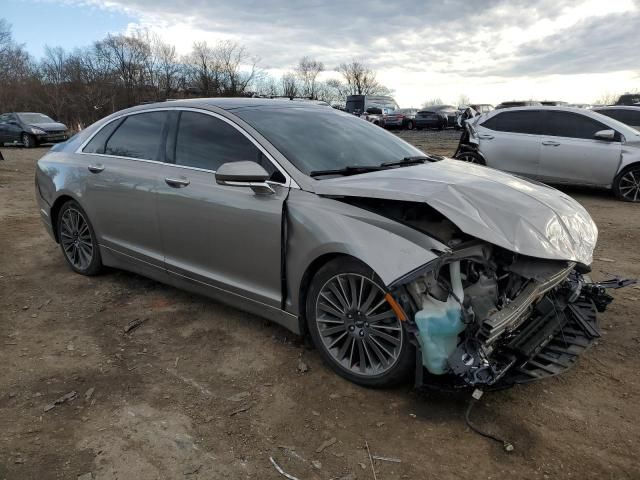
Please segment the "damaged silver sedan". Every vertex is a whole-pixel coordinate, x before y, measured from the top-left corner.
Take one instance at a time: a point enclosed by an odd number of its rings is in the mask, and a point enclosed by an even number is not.
[[[341,376],[365,386],[387,386],[414,376],[417,385],[468,386],[497,386],[540,378],[562,372],[599,335],[596,316],[611,300],[601,284],[591,284],[587,276],[597,238],[597,228],[583,207],[566,195],[549,187],[486,168],[425,154],[391,134],[343,112],[303,103],[255,99],[202,99],[141,106],[113,114],[51,150],[37,163],[36,188],[42,219],[73,271],[93,276],[105,266],[126,269],[175,286],[200,293],[273,320],[296,333],[310,336],[325,361]]]

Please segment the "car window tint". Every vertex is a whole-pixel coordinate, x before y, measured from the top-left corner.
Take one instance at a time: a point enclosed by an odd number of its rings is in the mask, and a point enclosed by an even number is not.
[[[103,154],[105,150],[105,143],[106,141],[120,124],[122,122],[122,118],[111,122],[99,130],[99,131],[83,149],[83,153],[88,153]]]
[[[600,109],[596,112],[605,115],[626,124],[632,126],[640,126],[640,109],[637,111],[633,110],[619,109]]]
[[[584,139],[593,139],[596,132],[602,130],[610,129],[611,128],[593,119],[586,116],[570,112],[556,111],[547,111],[542,130],[542,135]]]
[[[166,116],[166,112],[150,112],[148,113],[136,114],[128,116],[112,135],[107,140],[104,151],[105,154],[150,160],[157,160],[158,156],[159,148],[162,142],[162,132]]]
[[[512,111],[510,112],[502,112],[492,117],[483,123],[482,126],[491,130],[515,133],[534,134],[538,134],[540,130],[540,111]]]
[[[271,176],[271,180],[279,182],[285,182],[284,176],[261,151],[250,140],[234,127],[223,121],[210,115],[192,112],[182,112],[180,118],[176,141],[175,154],[175,164],[215,171],[224,163],[240,161],[253,161],[259,163]]]

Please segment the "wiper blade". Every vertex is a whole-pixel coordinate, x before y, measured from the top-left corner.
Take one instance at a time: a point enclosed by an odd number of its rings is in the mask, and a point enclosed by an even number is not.
[[[369,172],[381,170],[384,168],[380,166],[348,166],[339,169],[323,170],[319,170],[310,172],[308,176],[314,177],[328,175],[352,175]]]
[[[380,163],[380,167],[407,166],[411,165],[422,164],[428,161],[433,161],[432,157],[426,156],[412,156],[410,157],[406,157],[399,161]]]

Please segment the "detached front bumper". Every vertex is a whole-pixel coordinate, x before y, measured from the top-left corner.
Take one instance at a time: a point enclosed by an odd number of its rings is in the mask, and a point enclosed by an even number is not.
[[[432,375],[423,368],[421,346],[417,344],[416,375],[416,387],[431,387],[448,390],[475,387],[486,389],[498,389],[542,379],[563,373],[574,365],[581,354],[587,350],[600,335],[596,312],[603,311],[612,299],[599,284],[585,283],[581,275],[574,271],[564,282],[549,290],[535,302],[513,330],[501,332],[501,337],[488,337],[480,330],[478,335],[462,333],[462,341],[448,360],[452,371],[445,375]]]

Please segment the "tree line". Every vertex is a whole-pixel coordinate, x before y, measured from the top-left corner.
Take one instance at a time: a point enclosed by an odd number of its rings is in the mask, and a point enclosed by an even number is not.
[[[205,42],[195,42],[187,55],[179,55],[174,46],[146,31],[138,31],[131,34],[110,35],[86,47],[68,51],[60,47],[46,47],[43,58],[35,59],[13,38],[10,25],[0,17],[0,112],[23,111],[39,111],[65,123],[73,129],[79,129],[113,112],[141,103],[184,98],[230,96],[274,96],[303,97],[341,104],[349,94],[387,94],[391,91],[377,81],[375,71],[359,60],[342,63],[335,68],[339,76],[321,81],[320,76],[326,69],[322,62],[308,57],[301,58],[298,64],[278,78],[261,69],[258,62],[243,45],[232,41],[222,41],[212,45]]]

